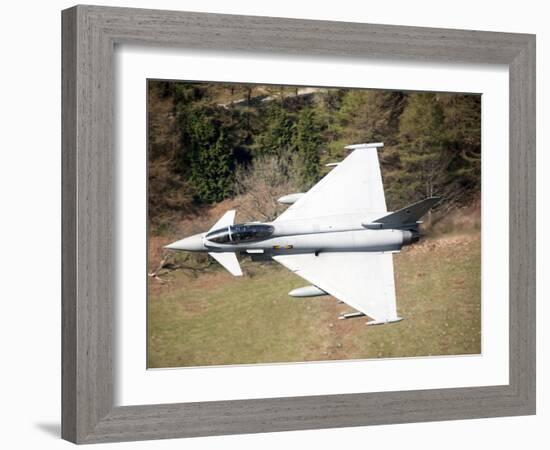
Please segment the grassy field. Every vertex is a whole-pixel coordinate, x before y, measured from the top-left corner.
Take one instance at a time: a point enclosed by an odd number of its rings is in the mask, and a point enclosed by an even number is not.
[[[164,285],[150,279],[148,303],[148,364],[149,368],[374,358],[437,355],[478,354],[481,350],[480,321],[480,234],[476,231],[465,234],[453,234],[424,240],[394,256],[398,314],[406,320],[389,325],[366,327],[366,317],[339,321],[339,314],[352,309],[328,296],[305,299],[290,298],[287,294],[292,288],[308,285],[305,281],[277,264],[243,263],[244,278],[233,277],[222,269],[194,276],[184,271],[176,271],[166,276]]]

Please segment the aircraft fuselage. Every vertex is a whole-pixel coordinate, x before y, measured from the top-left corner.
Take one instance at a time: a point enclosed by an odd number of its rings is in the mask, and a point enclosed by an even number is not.
[[[282,254],[354,251],[371,252],[399,251],[403,246],[412,243],[413,235],[409,230],[389,229],[374,230],[365,228],[362,224],[368,216],[364,214],[319,217],[314,219],[261,223],[254,223],[238,224],[221,228],[207,233],[201,233],[181,240],[171,244],[168,248],[176,250],[215,252],[241,252],[253,254]],[[253,236],[257,228],[257,236]],[[380,213],[372,216],[379,217]]]
[[[276,253],[295,253],[329,251],[399,251],[407,240],[406,233],[400,230],[364,230],[346,230],[331,232],[320,232],[314,233],[281,235],[255,242],[236,244],[217,244],[204,239],[205,251],[222,251],[259,250]]]

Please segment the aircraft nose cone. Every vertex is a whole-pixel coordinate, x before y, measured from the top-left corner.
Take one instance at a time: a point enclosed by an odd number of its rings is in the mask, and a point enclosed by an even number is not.
[[[202,251],[206,250],[203,244],[203,239],[204,233],[200,233],[174,242],[164,247],[164,248],[172,250],[193,251]]]

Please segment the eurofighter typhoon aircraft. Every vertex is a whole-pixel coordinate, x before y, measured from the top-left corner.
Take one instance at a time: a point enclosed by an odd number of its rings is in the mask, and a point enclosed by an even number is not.
[[[403,246],[419,241],[419,219],[439,201],[439,197],[431,197],[392,213],[387,211],[377,151],[384,143],[371,143],[346,146],[351,152],[342,162],[329,164],[335,168],[307,192],[287,195],[279,199],[280,203],[292,205],[273,222],[234,224],[235,210],[228,211],[208,232],[197,234],[175,242],[165,247],[172,250],[207,252],[234,276],[241,276],[242,272],[236,254],[250,255],[254,261],[274,260],[312,284],[293,290],[288,295],[295,297],[309,297],[330,295],[354,308],[355,312],[341,315],[341,320],[368,315],[371,319],[367,324],[374,325],[400,321],[397,311],[392,254],[400,251]]]

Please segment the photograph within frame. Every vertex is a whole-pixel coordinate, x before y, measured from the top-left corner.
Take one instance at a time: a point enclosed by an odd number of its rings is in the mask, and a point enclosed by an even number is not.
[[[147,84],[148,138],[148,255],[147,368],[156,368],[470,354],[481,354],[481,195],[481,94],[468,94],[225,83],[190,82],[149,79]],[[414,222],[380,226],[376,212],[363,209],[358,228],[378,237],[383,233],[414,233],[395,246],[366,249],[394,261],[395,277],[393,316],[364,317],[366,311],[346,306],[347,292],[336,299],[302,276],[279,255],[295,246],[258,239],[268,245],[271,255],[260,254],[257,249],[234,249],[240,258],[219,264],[204,252],[186,252],[181,238],[204,235],[206,231],[241,223],[250,224],[258,220],[270,223],[309,189],[353,153],[365,153],[368,148],[346,147],[366,143],[376,145],[367,151],[380,165],[387,206],[384,216],[395,210],[410,213],[410,205],[428,199],[428,204],[419,210]],[[366,282],[376,285],[381,276],[389,284],[376,263],[369,268],[373,275],[354,290],[364,292]],[[331,258],[341,253],[337,266],[349,262],[350,249],[325,250]],[[237,211],[237,221],[224,223],[217,221],[228,211]],[[257,262],[243,261],[242,253]],[[273,258],[282,264],[265,263]],[[210,253],[219,261],[217,250]],[[378,296],[388,295],[385,288]]]

